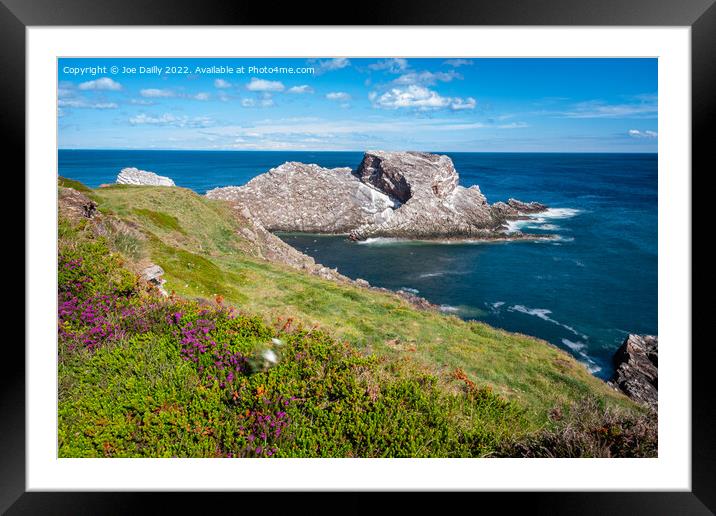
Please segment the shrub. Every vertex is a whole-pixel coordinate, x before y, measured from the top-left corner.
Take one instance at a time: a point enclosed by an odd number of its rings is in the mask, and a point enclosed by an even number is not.
[[[520,440],[504,443],[497,452],[497,456],[527,457],[656,457],[658,453],[658,433],[657,416],[653,411],[636,415],[603,408],[595,397],[588,397],[580,402],[572,404],[568,416],[563,416],[561,410],[553,410],[552,417],[558,421],[555,428],[543,430]]]

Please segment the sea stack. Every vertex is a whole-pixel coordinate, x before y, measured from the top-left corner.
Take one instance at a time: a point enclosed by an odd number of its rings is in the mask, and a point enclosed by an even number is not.
[[[158,175],[155,173],[138,169],[133,167],[126,168],[123,168],[118,175],[116,181],[117,184],[123,184],[141,186],[175,186],[174,181],[168,177]]]
[[[314,164],[288,162],[254,178],[245,185],[213,189],[206,193],[208,198],[228,200],[239,209],[248,208],[266,229],[274,231],[345,234],[354,240],[382,237],[413,239],[517,239],[526,236],[517,232],[505,233],[506,221],[546,210],[546,206],[538,203],[525,203],[515,200],[490,206],[477,185],[466,188],[459,185],[459,176],[449,156],[418,152],[368,151],[355,171],[348,167],[327,169]]]

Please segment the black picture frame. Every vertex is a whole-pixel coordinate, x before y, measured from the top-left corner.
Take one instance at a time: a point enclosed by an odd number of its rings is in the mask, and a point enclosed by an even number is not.
[[[349,5],[341,18],[318,14],[321,10],[302,3],[286,4],[278,8],[273,3],[165,0],[0,0],[0,89],[3,93],[1,123],[5,158],[15,157],[16,170],[25,169],[25,29],[29,26],[158,25],[414,25],[691,26],[692,62],[692,171],[672,171],[692,176],[697,167],[705,176],[712,143],[709,129],[716,117],[716,0],[513,0],[430,2],[423,0],[393,0],[374,5],[364,2]],[[714,404],[710,398],[714,349],[710,341],[694,338],[692,349],[692,490],[688,492],[490,493],[452,495],[478,497],[480,503],[497,503],[502,512],[522,506],[537,514],[712,514],[716,509],[716,448],[714,444]],[[25,353],[20,345],[5,348],[0,384],[0,512],[11,514],[125,514],[147,505],[149,493],[25,492]],[[294,493],[290,502],[280,493],[270,494],[271,506],[278,508],[290,503],[290,511],[345,513],[366,513],[380,503],[372,494],[350,493],[337,504],[328,498]],[[200,507],[206,512],[206,501],[196,500],[211,496],[211,506],[226,501],[235,504],[238,494],[205,494],[191,498],[181,493],[154,493],[164,512]],[[423,494],[402,495],[402,512],[423,506]],[[241,511],[250,510],[264,503],[267,498],[242,496]],[[451,504],[477,502],[451,497]],[[696,288],[706,290],[707,286],[700,282]],[[702,277],[713,278],[713,272]],[[694,197],[692,206],[699,206]]]

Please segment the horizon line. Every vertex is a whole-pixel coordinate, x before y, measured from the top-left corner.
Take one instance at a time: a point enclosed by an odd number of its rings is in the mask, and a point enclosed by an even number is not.
[[[279,153],[302,152],[347,152],[364,153],[370,150],[376,151],[379,150],[386,152],[424,152],[436,154],[445,153],[450,153],[457,154],[461,153],[484,154],[658,154],[658,151],[545,151],[506,150],[500,151],[452,151],[448,150],[436,151],[412,150],[383,150],[385,149],[337,150],[303,149],[284,149],[280,150],[272,149],[187,149],[165,148],[62,148],[58,147],[56,151],[141,151],[174,152],[275,152]]]

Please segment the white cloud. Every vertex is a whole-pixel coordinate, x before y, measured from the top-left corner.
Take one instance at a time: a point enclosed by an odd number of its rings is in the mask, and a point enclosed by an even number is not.
[[[455,59],[449,59],[444,61],[444,64],[457,68],[457,67],[464,66],[472,65],[474,61],[466,59],[459,58]]]
[[[474,109],[476,105],[476,99],[469,97],[464,99],[460,97],[444,97],[434,91],[419,85],[412,84],[406,87],[399,87],[393,88],[380,95],[372,91],[369,97],[374,107],[388,109],[396,109],[405,108],[421,110],[421,111],[443,109],[461,110]]]
[[[207,92],[201,92],[196,94],[191,97],[192,98],[196,100],[203,101],[209,100],[210,96]]]
[[[331,92],[327,94],[326,93],[325,98],[329,100],[343,101],[347,101],[351,99],[351,97],[348,93],[344,92]]]
[[[187,127],[191,128],[208,127],[212,125],[213,121],[208,117],[199,117],[177,116],[170,113],[165,113],[159,116],[147,115],[143,113],[129,118],[130,125],[153,125],[170,126],[183,128]]]
[[[619,104],[609,104],[598,100],[582,102],[577,104],[571,109],[565,112],[558,113],[567,118],[651,118],[656,117],[658,109],[656,98],[646,97],[641,97],[638,102]]]
[[[220,89],[227,89],[232,87],[232,84],[224,79],[218,78],[219,79],[215,79],[214,84],[215,88]]]
[[[113,102],[89,102],[83,99],[76,99],[58,99],[58,107],[69,108],[94,109],[116,109],[120,106]]]
[[[400,73],[404,71],[408,68],[408,63],[406,59],[400,58],[391,58],[368,65],[368,68],[372,70],[379,71],[384,70],[395,74]]]
[[[244,107],[252,107],[256,104],[255,103],[254,99],[249,98],[245,98],[241,100],[241,105]]]
[[[471,97],[464,99],[458,97],[452,98],[451,109],[458,111],[457,110],[475,109],[476,105],[476,100]]]
[[[627,132],[629,136],[635,138],[640,138],[653,139],[658,137],[658,133],[654,131],[648,130],[643,131],[635,129],[631,129]]]
[[[330,71],[332,71],[344,68],[350,66],[350,61],[346,58],[336,58],[332,59],[326,60],[316,62],[318,63],[314,73],[317,75]],[[308,61],[312,63],[316,61],[312,60]]]
[[[130,103],[136,105],[153,105],[156,103],[152,101],[144,99],[138,99],[134,98],[130,100]]]
[[[148,88],[150,89],[141,89],[139,94],[143,97],[150,98],[164,98],[176,96],[174,92],[170,90],[164,89]]]
[[[270,81],[262,79],[252,78],[250,82],[246,86],[247,89],[251,91],[268,92],[279,92],[284,90],[284,85],[279,81]]]
[[[75,94],[72,90],[68,88],[64,88],[60,87],[57,91],[58,98],[62,98],[71,97]]]
[[[288,89],[287,92],[288,93],[303,94],[312,93],[314,92],[313,88],[307,85],[301,85],[299,86],[295,86]]]
[[[449,82],[455,79],[461,78],[461,75],[453,70],[446,72],[432,72],[428,71],[418,72],[413,72],[402,75],[393,81],[395,84],[408,85],[412,84],[427,85],[433,85],[438,82]]]
[[[122,89],[121,84],[108,77],[103,77],[98,79],[81,83],[78,87],[81,90],[108,90],[117,91]]]

